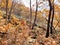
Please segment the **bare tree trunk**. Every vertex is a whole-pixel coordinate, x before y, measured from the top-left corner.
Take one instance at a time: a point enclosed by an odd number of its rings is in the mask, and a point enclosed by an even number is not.
[[[32,30],[34,28],[37,17],[38,5],[37,0],[36,1],[36,6],[35,17],[34,22],[32,26]]]
[[[49,34],[49,30],[50,24],[49,26],[50,22],[51,14],[52,8],[51,1],[49,0],[50,11],[49,12],[48,22],[47,27],[46,38],[48,38]]]
[[[6,0],[6,19],[8,19],[8,0]]]
[[[8,18],[8,22],[12,21],[11,20],[11,17],[12,11],[16,4],[14,4],[14,0],[12,2],[12,3],[9,13]]]
[[[54,0],[53,0],[52,9],[53,7],[52,12],[52,17],[51,24],[51,29],[50,33],[52,34],[53,33],[53,29],[52,28],[53,28],[53,24],[54,14]]]
[[[8,18],[8,22],[10,22],[11,18],[11,15],[13,7],[13,1],[9,12]]]
[[[31,4],[31,0],[30,1],[30,28],[31,26],[32,21],[31,23],[32,20],[32,9]]]

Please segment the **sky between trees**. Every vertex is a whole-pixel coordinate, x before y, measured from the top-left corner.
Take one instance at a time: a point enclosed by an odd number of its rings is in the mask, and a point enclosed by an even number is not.
[[[41,10],[45,9],[49,10],[49,5],[48,0],[47,1],[45,0],[38,0],[39,6],[38,10],[40,11]],[[19,2],[18,3],[21,1],[26,7],[30,7],[30,3],[29,0],[18,0]],[[35,4],[35,0],[32,0],[32,7],[34,10],[36,5]],[[60,6],[60,4],[59,0],[55,0],[54,3]],[[42,2],[42,3],[41,4],[41,2]],[[45,7],[45,8],[44,9],[44,7]]]

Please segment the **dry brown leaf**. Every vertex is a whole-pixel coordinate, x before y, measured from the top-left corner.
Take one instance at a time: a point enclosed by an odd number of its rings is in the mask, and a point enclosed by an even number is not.
[[[56,41],[52,41],[52,44],[50,45],[57,45]]]

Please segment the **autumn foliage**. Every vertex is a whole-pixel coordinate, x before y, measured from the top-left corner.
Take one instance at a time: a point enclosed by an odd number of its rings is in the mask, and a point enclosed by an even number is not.
[[[54,12],[55,10],[54,14],[53,25],[52,29],[53,31],[53,35],[52,33],[51,35],[49,31],[49,34],[48,38],[44,37],[46,36],[47,26],[48,23],[46,22],[48,22],[49,10],[45,9],[41,10],[43,11],[38,11],[38,5],[36,5],[36,11],[34,11],[32,7],[31,4],[33,2],[30,2],[30,6],[31,6],[30,8],[26,7],[23,3],[22,5],[22,1],[21,3],[13,2],[11,1],[13,0],[9,0],[8,2],[8,6],[6,4],[6,0],[0,0],[1,1],[0,6],[0,45],[60,45],[60,6],[56,4],[54,4],[54,10],[55,8]],[[50,28],[49,29],[50,32],[51,29],[51,24],[50,26],[51,20],[53,19],[50,19],[50,24],[49,22],[50,27],[49,25]],[[8,18],[5,17],[10,17],[10,19]],[[38,4],[37,1],[36,4]],[[6,8],[6,5],[8,7]],[[33,28],[34,29],[31,28],[32,26]],[[5,10],[7,9],[8,9],[9,10]],[[52,18],[52,14],[51,17]],[[35,22],[34,20],[35,18]],[[39,4],[40,6],[40,3]]]

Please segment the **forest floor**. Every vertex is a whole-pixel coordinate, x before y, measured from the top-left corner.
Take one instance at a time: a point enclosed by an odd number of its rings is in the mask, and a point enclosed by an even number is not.
[[[23,19],[19,19],[14,16],[13,15],[10,23],[7,23],[6,19],[4,19],[4,17],[0,15],[0,45],[60,45],[60,33],[58,33],[58,35],[55,33],[51,35],[50,33],[50,35],[47,39],[45,36],[46,32],[46,30],[44,30],[41,28],[36,27],[32,30],[29,26],[28,24],[27,26],[27,21]]]

